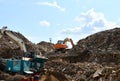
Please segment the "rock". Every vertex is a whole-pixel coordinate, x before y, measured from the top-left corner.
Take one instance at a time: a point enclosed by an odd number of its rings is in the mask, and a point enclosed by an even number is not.
[[[93,78],[100,77],[102,74],[102,72],[104,68],[99,68],[101,69],[97,69],[95,73],[93,74]]]

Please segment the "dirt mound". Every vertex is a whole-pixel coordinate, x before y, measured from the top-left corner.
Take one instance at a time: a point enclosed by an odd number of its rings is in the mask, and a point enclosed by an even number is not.
[[[119,40],[120,36],[120,28],[115,28],[113,29],[104,31],[96,33],[85,38],[86,39],[79,40],[76,46],[74,46],[74,48],[70,50],[69,55],[71,56],[69,57],[66,58],[75,62],[79,62],[81,61],[84,62],[82,61],[96,62],[100,63],[105,62],[109,63],[112,62],[118,63],[120,62],[119,58],[120,60],[120,38]],[[74,59],[72,60],[71,57],[73,58],[77,58],[74,60]],[[72,57],[73,56],[75,57]]]
[[[25,76],[19,74],[13,75],[0,71],[0,81],[4,80],[7,81],[21,81]]]
[[[113,81],[115,80],[119,81],[120,80],[119,76],[120,78],[119,74],[120,76],[120,65],[117,65],[113,63],[109,64],[110,65],[104,64],[100,64],[92,62],[81,62],[73,63],[69,63],[65,61],[59,60],[54,60],[47,62],[46,66],[47,64],[46,68],[52,71],[52,70],[57,72],[64,73],[67,77],[71,77],[74,81],[101,81],[99,80],[106,81],[111,81],[109,80]]]
[[[70,81],[72,80],[67,77],[62,73],[54,71],[47,71],[46,73],[42,75],[40,81]]]
[[[15,55],[22,55],[23,53],[23,51],[21,51],[20,47],[17,42],[16,42],[7,35],[5,34],[3,34],[2,38],[0,40],[1,41],[0,44],[0,56],[4,58],[10,58],[14,56]],[[15,32],[7,30],[8,31],[12,33],[12,34],[18,38],[22,39],[24,41],[26,48],[28,52],[32,51],[36,51],[37,49],[37,47],[35,46],[36,45],[31,42],[21,34],[19,32]]]
[[[88,38],[83,39],[78,41],[77,45],[74,46],[69,52],[61,54],[56,54],[48,55],[49,60],[46,64],[46,67],[47,69],[59,72],[66,74],[68,76],[72,77],[73,80],[78,81],[111,81],[115,80],[119,81],[120,79],[119,77],[120,73],[120,63],[119,65],[120,59],[120,44],[119,46],[120,38],[120,28],[116,28],[114,29],[108,30],[96,33],[87,37]]]
[[[112,81],[114,80],[119,81],[120,79],[120,63],[119,65],[120,59],[120,38],[120,28],[116,28],[114,29],[108,30],[96,33],[87,37],[84,39],[78,41],[77,45],[76,45],[70,50],[66,53],[61,54],[59,53],[55,53],[54,50],[53,44],[46,42],[43,41],[39,43],[36,45],[31,42],[21,34],[19,32],[15,32],[11,31],[14,35],[22,39],[26,45],[27,51],[35,51],[40,52],[48,57],[49,60],[46,62],[45,67],[45,68],[55,72],[56,73],[51,73],[55,75],[55,77],[51,76],[47,79],[55,78],[53,79],[56,80],[56,77],[63,76],[66,75],[64,76],[71,77],[73,80],[78,81],[99,81],[97,80],[106,81]],[[14,56],[14,54],[21,54],[23,53],[17,43],[10,38],[6,35],[4,35],[0,40],[0,56],[6,58],[8,58]],[[4,67],[4,66],[2,63],[1,65]],[[95,73],[97,73],[98,71],[99,75]],[[65,77],[63,77],[65,79],[66,81]],[[7,76],[6,74],[5,77]],[[102,67],[102,71],[101,69]],[[59,74],[57,73],[61,73]],[[2,76],[4,76],[3,74]],[[1,68],[2,70],[2,67]],[[62,75],[61,74],[62,73]]]
[[[55,51],[54,50],[53,44],[48,42],[43,41],[37,44],[39,50],[41,50],[42,54],[47,54]]]

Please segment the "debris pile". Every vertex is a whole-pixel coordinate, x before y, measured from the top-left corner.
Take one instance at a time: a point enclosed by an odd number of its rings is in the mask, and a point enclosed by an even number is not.
[[[25,77],[21,75],[16,74],[18,75],[13,75],[13,76],[7,73],[0,72],[0,81],[20,81]]]
[[[118,63],[120,62],[119,58],[120,60],[120,38],[119,40],[120,36],[120,28],[116,28],[114,29],[108,30],[96,33],[96,34],[91,35],[84,39],[78,41],[77,45],[72,49],[70,50],[69,55],[71,56],[75,56],[76,57],[73,57],[77,59],[73,62],[82,62],[80,61],[84,62],[82,61],[95,62],[101,63],[105,62],[108,63],[113,62]],[[71,60],[73,58],[70,58],[70,62]]]
[[[95,63],[90,63],[86,62],[82,63],[71,63],[71,64],[66,62],[52,61],[53,62],[48,62],[47,65],[50,66],[45,68],[49,68],[47,69],[52,70],[60,72],[66,74],[66,76],[70,77],[68,76],[72,77],[73,80],[78,81],[82,81],[80,80],[85,81],[100,81],[98,80],[102,79],[102,81],[107,81],[105,80],[109,81],[113,81],[115,80],[119,81],[120,79],[120,75],[119,77],[120,73],[120,65],[110,64],[112,65],[103,65]]]
[[[113,29],[104,31],[96,33],[87,37],[84,39],[78,41],[77,45],[75,45],[72,49],[65,53],[58,53],[54,52],[54,49],[53,44],[46,42],[43,41],[37,44],[34,44],[27,39],[22,35],[19,33],[13,32],[16,36],[21,38],[25,43],[28,52],[29,51],[35,51],[40,52],[45,55],[48,59],[48,60],[46,63],[45,68],[49,70],[49,71],[62,73],[63,74],[64,72],[64,75],[71,78],[75,81],[120,81],[120,41],[120,28],[115,28]],[[13,54],[21,54],[22,52],[17,44],[7,36],[5,34],[0,40],[0,56],[4,58],[8,58],[13,56]]]
[[[67,54],[63,53],[65,54],[50,55],[52,56],[48,55],[50,61],[48,61],[46,65],[47,65],[46,68],[60,72],[62,72],[68,76],[72,77],[73,80],[78,81],[115,81],[113,80],[118,81],[120,80],[119,76],[120,74],[120,63],[119,65],[120,59],[120,44],[119,46],[120,38],[120,28],[116,28],[114,29],[108,30],[96,33],[96,34],[91,35],[84,39],[78,41],[77,45],[72,48]]]
[[[41,52],[43,54],[48,54],[54,52],[54,49],[53,44],[48,42],[43,41],[37,44],[38,48]]]
[[[13,55],[22,55],[23,53],[22,49],[21,51],[20,48],[20,47],[17,42],[16,42],[7,35],[3,34],[3,35],[0,40],[1,41],[0,44],[0,56],[4,58],[10,58],[15,56]],[[18,38],[22,39],[24,42],[28,53],[29,52],[34,51],[39,52],[39,51],[36,45],[34,44],[26,38],[21,34],[18,32],[8,31],[10,32],[15,36]]]

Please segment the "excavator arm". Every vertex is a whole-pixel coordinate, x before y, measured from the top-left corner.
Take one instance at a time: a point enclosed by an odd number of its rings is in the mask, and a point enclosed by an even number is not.
[[[65,38],[63,44],[67,44],[67,42],[70,42],[73,48],[74,45],[73,40],[70,38]]]
[[[22,51],[27,52],[26,49],[25,45],[23,41],[24,40],[22,40],[15,36],[10,32],[6,31],[8,32],[5,31],[5,35],[6,34],[15,41],[17,42],[20,47]]]
[[[3,34],[5,34],[15,41],[20,47],[21,50],[25,52],[27,52],[25,45],[22,39],[18,38],[17,36],[13,35],[11,31],[7,31],[7,29],[6,31],[7,27],[3,27],[1,30],[0,37],[1,38]]]

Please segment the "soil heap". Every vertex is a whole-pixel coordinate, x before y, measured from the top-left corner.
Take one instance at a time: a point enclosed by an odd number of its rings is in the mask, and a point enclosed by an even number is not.
[[[55,53],[54,51],[53,44],[46,42],[41,42],[36,45],[31,42],[21,34],[20,33],[11,31],[14,34],[22,39],[25,43],[26,47],[28,51],[35,51],[42,52],[49,59],[46,63],[45,68],[51,71],[59,72],[60,73],[64,73],[64,75],[71,78],[75,81],[120,81],[120,63],[119,65],[120,59],[119,61],[120,57],[120,28],[116,28],[108,30],[99,32],[89,36],[84,39],[79,40],[77,44],[72,49],[65,53]],[[6,58],[14,56],[12,55],[15,54],[21,54],[21,52],[19,46],[12,40],[7,36],[5,34],[0,40],[0,56]]]
[[[41,42],[37,44],[38,48],[44,56],[44,54],[48,54],[54,52],[54,48],[53,45],[55,45],[49,42],[41,41]]]
[[[1,41],[0,44],[0,56],[4,58],[10,58],[14,56],[17,56],[18,54],[18,56],[23,54],[23,51],[20,50],[20,46],[16,43],[18,42],[16,42],[7,35],[5,34],[3,34],[2,38],[0,40]],[[21,34],[22,33],[16,32],[12,32],[14,31],[6,30],[10,32],[15,36],[18,37],[18,38],[23,40],[25,44],[26,48],[28,52],[35,51],[40,51],[38,50],[37,50],[37,46],[30,41]]]
[[[77,45],[76,45],[70,50],[66,53],[60,54],[48,55],[49,60],[51,60],[46,63],[46,68],[49,68],[47,69],[52,70],[64,73],[65,74],[68,76],[72,77],[73,80],[78,81],[120,81],[120,63],[119,65],[120,59],[120,28],[116,28],[112,29],[96,33],[87,37],[84,39],[78,41]]]
[[[93,62],[102,63],[104,62],[109,63],[113,62],[116,63],[120,63],[120,28],[115,28],[113,29],[104,31],[96,33],[87,37],[84,39],[78,41],[77,45],[70,50],[69,55],[71,56],[68,56],[73,58],[68,58],[69,61],[74,62]],[[74,59],[73,57],[74,55]]]

